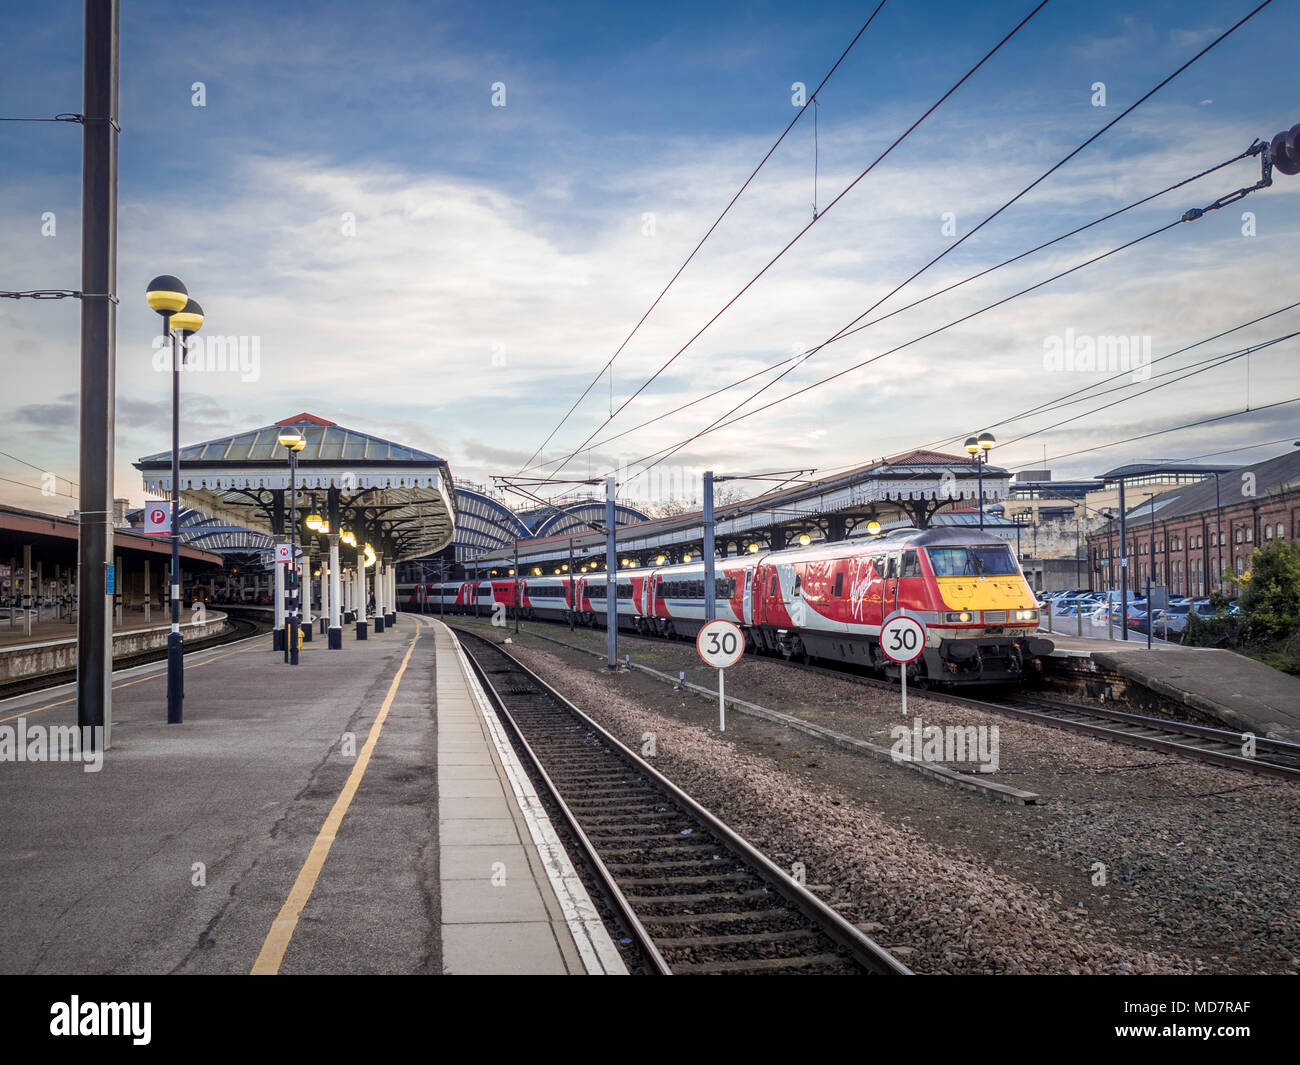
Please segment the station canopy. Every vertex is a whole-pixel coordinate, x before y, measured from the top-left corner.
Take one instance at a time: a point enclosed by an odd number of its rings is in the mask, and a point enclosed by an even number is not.
[[[307,444],[297,455],[296,500],[299,527],[313,509],[327,519],[331,498],[339,509],[341,525],[373,540],[395,561],[435,554],[451,542],[457,517],[451,472],[444,458],[345,427],[314,415],[304,413],[260,428],[180,448],[180,494],[183,504],[227,523],[270,535],[284,535],[290,482],[288,451],[278,443],[278,435],[289,426],[301,433]],[[142,458],[134,464],[143,474],[145,493],[162,498],[171,497],[171,454],[169,450]]]

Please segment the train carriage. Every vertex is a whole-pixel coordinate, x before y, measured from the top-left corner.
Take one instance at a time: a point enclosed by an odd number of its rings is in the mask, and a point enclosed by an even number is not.
[[[1038,605],[1011,550],[1001,539],[980,531],[940,528],[903,530],[866,540],[855,539],[717,561],[715,577],[715,616],[741,625],[751,650],[804,659],[817,658],[857,662],[896,677],[899,667],[886,659],[879,647],[880,626],[892,613],[903,612],[925,623],[928,635],[925,653],[909,667],[909,677],[949,685],[1014,682],[1024,677],[1054,645],[1037,635]],[[705,621],[704,567],[698,562],[617,574],[616,609],[619,629],[653,636],[693,638]],[[517,580],[520,616],[604,626],[607,607],[607,578],[604,572]],[[515,612],[516,580],[507,579],[422,586],[426,609],[489,613],[495,603],[506,618]],[[420,609],[416,590],[408,591],[408,606]]]

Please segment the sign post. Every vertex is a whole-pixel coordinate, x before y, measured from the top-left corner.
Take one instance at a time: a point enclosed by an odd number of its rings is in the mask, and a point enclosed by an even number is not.
[[[902,713],[905,720],[907,715],[907,665],[921,656],[926,644],[926,631],[923,623],[906,615],[896,614],[887,619],[881,629],[880,642],[882,650],[890,660],[900,664],[902,704]]]
[[[743,633],[739,626],[728,620],[712,620],[703,626],[696,637],[697,653],[704,662],[718,670],[719,715],[720,731],[725,731],[725,670],[740,660],[743,655],[745,642]]]

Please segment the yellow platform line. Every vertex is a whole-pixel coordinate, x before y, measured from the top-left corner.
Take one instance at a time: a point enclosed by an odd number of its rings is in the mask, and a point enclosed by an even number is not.
[[[420,634],[417,628],[350,774],[316,838],[287,898],[273,922],[251,971],[251,975],[277,975],[303,909],[308,901],[324,865],[343,819],[356,793]]]

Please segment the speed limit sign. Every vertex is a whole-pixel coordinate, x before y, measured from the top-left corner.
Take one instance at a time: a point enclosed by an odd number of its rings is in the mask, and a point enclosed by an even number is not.
[[[742,631],[735,623],[724,620],[714,620],[703,626],[697,636],[697,652],[705,663],[716,668],[724,669],[733,665],[743,657],[745,641]]]
[[[881,630],[880,641],[883,652],[893,662],[903,664],[909,663],[919,658],[925,649],[926,635],[924,625],[919,621],[906,615],[895,615],[886,620]]]
[[[900,664],[900,681],[903,716],[907,715],[907,664],[920,657],[925,647],[926,637],[924,625],[916,619],[900,614],[896,614],[887,619],[882,626],[880,634],[880,645],[884,653],[890,660]]]
[[[145,526],[144,531],[145,535],[168,535],[170,531],[169,513],[165,506],[150,503],[145,510]]]
[[[743,656],[745,644],[744,634],[738,625],[726,620],[713,620],[703,625],[697,636],[697,652],[705,663],[718,669],[718,685],[720,731],[725,731],[725,669],[737,663]]]

